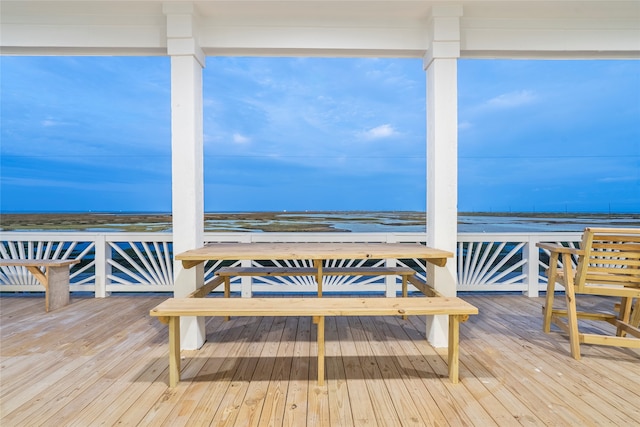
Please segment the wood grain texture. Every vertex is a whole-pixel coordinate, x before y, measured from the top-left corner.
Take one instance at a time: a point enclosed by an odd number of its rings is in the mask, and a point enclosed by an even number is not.
[[[226,323],[222,318],[206,318],[206,344],[198,351],[183,351],[183,379],[177,387],[168,389],[167,348],[168,327],[147,314],[167,296],[115,296],[97,299],[74,295],[74,303],[50,313],[43,312],[41,297],[0,295],[0,422],[1,426],[62,425],[190,426],[211,425],[246,426],[250,425],[321,426],[369,425],[448,426],[640,425],[640,349],[582,345],[583,358],[579,363],[570,357],[560,331],[541,332],[543,298],[529,298],[514,294],[462,294],[462,299],[479,308],[479,313],[460,326],[460,384],[452,385],[447,376],[447,355],[425,341],[425,321],[423,316],[347,317],[325,318],[326,380],[323,387],[316,385],[316,330],[309,317],[235,318]],[[596,310],[613,304],[611,298],[585,295],[584,303]],[[604,322],[586,321],[588,329],[610,333],[616,328]],[[373,362],[365,373],[362,363]],[[270,371],[258,368],[271,365]]]
[[[306,260],[321,259],[386,259],[390,258],[403,259],[423,259],[441,265],[454,255],[450,252],[418,244],[392,243],[218,243],[187,251],[176,255],[176,260],[182,261],[186,269],[206,260],[241,260],[302,259]]]

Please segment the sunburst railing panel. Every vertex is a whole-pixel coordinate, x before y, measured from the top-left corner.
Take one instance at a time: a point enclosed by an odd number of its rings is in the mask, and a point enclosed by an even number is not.
[[[109,242],[109,246],[112,250],[112,257],[108,261],[112,272],[108,276],[112,284],[130,285],[143,284],[141,285],[173,286],[173,263],[172,244],[168,242],[150,242],[128,241],[126,242]]]
[[[27,233],[28,240],[23,238],[0,240],[0,259],[24,259],[63,260],[72,259],[77,260],[81,262],[70,267],[70,284],[72,290],[85,290],[84,284],[95,281],[95,241],[82,239],[74,240],[55,235],[42,235],[37,237]],[[25,267],[17,266],[1,266],[0,271],[0,290],[5,291],[43,291],[42,287],[36,278]]]
[[[110,292],[169,292],[173,291],[174,262],[172,235],[167,233],[70,233],[0,232],[0,257],[12,259],[79,259],[80,263],[71,267],[71,290],[95,291],[96,296],[105,296]],[[582,233],[463,233],[458,236],[455,265],[458,291],[522,291],[534,295],[546,286],[544,271],[548,268],[548,254],[534,246],[538,242],[556,242],[577,248]],[[205,233],[205,242],[389,242],[426,244],[425,233]],[[315,291],[315,276],[287,277],[233,278],[232,289],[242,290],[245,297],[251,290],[273,292]],[[399,284],[400,279],[395,277],[325,276],[323,286],[325,290],[353,292],[368,291],[388,291]],[[42,291],[36,279],[25,269],[17,267],[0,267],[0,291]],[[427,282],[427,270],[424,260],[411,259],[395,260],[346,260],[327,261],[325,267],[352,267],[374,262],[376,266],[389,265],[407,266],[417,271],[417,276]],[[292,261],[273,260],[272,261],[226,261],[208,262],[204,264],[205,281],[210,280],[222,266],[289,266],[312,267],[312,260]]]

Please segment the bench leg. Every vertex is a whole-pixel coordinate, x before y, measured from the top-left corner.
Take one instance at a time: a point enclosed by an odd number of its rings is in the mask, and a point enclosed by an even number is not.
[[[180,316],[171,316],[169,319],[169,383],[170,387],[175,387],[178,383],[180,379]]]
[[[448,345],[448,368],[450,381],[455,384],[459,382],[459,325],[461,316],[457,315],[449,315],[449,322]]]
[[[325,316],[319,316],[317,323],[317,353],[318,375],[318,386],[324,386],[325,368],[325,363],[324,359],[325,353],[325,341],[324,337],[325,329]]]

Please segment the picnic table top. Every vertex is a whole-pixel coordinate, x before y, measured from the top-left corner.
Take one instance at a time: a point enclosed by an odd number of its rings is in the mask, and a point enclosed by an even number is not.
[[[437,265],[445,266],[447,258],[453,257],[453,253],[444,250],[432,248],[421,244],[413,243],[342,243],[307,242],[303,243],[222,243],[210,244],[200,248],[187,251],[176,255],[176,260],[182,260],[184,266],[188,268],[208,260],[276,260],[312,259],[316,260],[335,259],[424,259]]]

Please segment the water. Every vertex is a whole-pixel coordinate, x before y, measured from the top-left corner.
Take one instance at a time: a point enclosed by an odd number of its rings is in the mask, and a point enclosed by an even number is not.
[[[571,218],[552,218],[509,216],[459,216],[458,232],[486,232],[490,233],[499,232],[582,232],[585,227],[640,227],[640,216],[633,217],[631,216],[611,216],[603,215],[602,217],[598,216],[586,216],[582,217],[578,216]]]
[[[424,212],[377,212],[365,211],[349,212],[278,212],[218,213],[206,215],[205,232],[329,232],[333,231],[365,233],[370,232],[426,232],[426,216]],[[471,233],[520,232],[580,232],[586,227],[640,227],[640,214],[581,214],[569,215],[565,214],[551,215],[534,214],[530,215],[516,214],[463,214],[458,217],[458,231]],[[31,215],[27,221],[19,216],[13,218],[3,215],[2,231],[63,232],[171,232],[171,219],[169,214],[109,215],[84,214],[72,216],[62,214],[43,214],[42,218]]]

